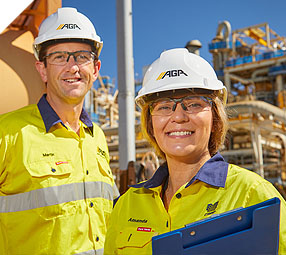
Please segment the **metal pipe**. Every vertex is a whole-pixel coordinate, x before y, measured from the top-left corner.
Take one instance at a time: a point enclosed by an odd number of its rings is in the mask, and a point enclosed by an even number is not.
[[[268,81],[269,79],[270,78],[266,76],[262,77],[257,77],[249,79],[246,79],[238,76],[234,74],[228,74],[228,75],[230,78],[231,79],[239,82],[245,85],[254,84],[252,83],[257,82]]]
[[[278,95],[283,89],[283,78],[282,74],[280,74],[276,76],[276,89]]]
[[[286,57],[284,56],[280,58],[275,58],[267,60],[253,62],[236,66],[232,67],[226,67],[225,70],[228,70],[229,73],[236,73],[242,71],[258,68],[267,67],[277,65],[279,65],[285,62],[286,61]]]
[[[118,96],[119,116],[119,166],[119,170],[126,170],[129,161],[135,161],[135,119],[134,90],[134,78],[133,55],[132,25],[132,0],[117,0],[117,41],[117,56],[118,86],[119,92]]]
[[[253,72],[251,75],[251,79],[252,79],[254,80],[257,76],[261,74],[265,74],[264,76],[268,77],[269,68],[267,67],[268,68],[258,69],[254,71]]]
[[[260,24],[259,24],[243,28],[234,30],[233,33],[233,34],[236,33],[245,32],[243,31],[248,30],[252,28],[258,28],[263,27],[267,25],[267,23],[262,23]]]
[[[272,48],[272,46],[270,42],[270,35],[269,24],[266,23],[265,25],[266,35],[267,46],[268,48]]]
[[[252,127],[251,134],[252,141],[254,153],[256,161],[257,172],[260,176],[264,178],[263,158],[263,153],[261,139],[261,134],[260,129],[258,125],[254,124]]]
[[[230,93],[231,89],[231,81],[230,74],[227,69],[224,73],[225,74],[224,77],[224,82],[228,92]]]
[[[220,38],[225,41],[227,42],[227,48],[231,48],[229,46],[229,36],[231,32],[231,26],[229,22],[225,20],[226,21],[221,22],[218,26],[216,33],[216,37]],[[224,32],[223,34],[223,30],[224,28]]]
[[[242,102],[237,102],[228,104],[227,107],[228,111],[232,113],[232,114],[236,113],[240,114],[249,113],[249,114],[256,113],[261,113],[265,114],[272,115],[274,119],[283,122],[281,123],[286,123],[286,112],[283,110],[275,106],[270,104],[263,101],[240,101]]]

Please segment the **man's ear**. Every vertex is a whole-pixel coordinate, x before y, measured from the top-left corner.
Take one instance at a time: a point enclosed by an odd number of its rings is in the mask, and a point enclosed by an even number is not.
[[[44,63],[39,61],[36,61],[35,66],[40,75],[43,82],[46,83],[47,81],[47,73],[46,68]]]
[[[94,71],[93,75],[94,81],[98,78],[99,72],[101,66],[101,62],[102,61],[98,60],[94,63]]]

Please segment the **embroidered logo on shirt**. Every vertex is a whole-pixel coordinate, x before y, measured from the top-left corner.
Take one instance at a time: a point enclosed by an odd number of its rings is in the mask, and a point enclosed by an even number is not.
[[[106,152],[98,147],[97,148],[97,154],[105,158],[106,158]]]
[[[54,153],[44,153],[42,154],[43,156],[44,157],[54,156]]]
[[[57,165],[66,164],[68,164],[68,161],[59,161],[54,163]]]
[[[128,222],[134,222],[147,223],[147,220],[145,219],[141,220],[143,219],[139,219],[129,218]]]
[[[151,232],[151,228],[143,227],[139,227],[138,226],[137,231],[150,232]]]
[[[204,216],[210,215],[216,212],[216,211],[219,201],[218,201],[213,204],[211,203],[207,205],[206,211],[207,211]]]

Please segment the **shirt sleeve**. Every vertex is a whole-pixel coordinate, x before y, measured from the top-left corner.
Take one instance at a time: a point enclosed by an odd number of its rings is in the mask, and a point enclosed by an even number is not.
[[[247,206],[251,206],[251,205],[259,203],[272,198],[277,197],[281,200],[280,206],[280,221],[279,242],[279,255],[283,255],[286,254],[286,203],[284,199],[281,195],[271,183],[265,180],[263,180],[263,181],[251,187],[248,194],[248,201]]]
[[[2,131],[0,129],[0,187],[2,186],[5,179],[6,158],[7,156],[7,142],[5,137]],[[1,192],[1,188],[0,190]]]
[[[106,139],[104,134],[102,130],[101,129],[102,135],[102,139],[104,142],[104,146],[106,153],[106,159],[108,165],[110,162],[109,150],[108,147]],[[115,183],[114,178],[113,180],[113,184],[112,188],[113,192],[113,199],[114,199],[118,198],[120,194],[118,189]],[[111,172],[111,169],[110,170]]]

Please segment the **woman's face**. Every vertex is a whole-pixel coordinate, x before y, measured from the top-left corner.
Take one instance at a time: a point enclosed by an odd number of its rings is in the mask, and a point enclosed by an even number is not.
[[[212,129],[213,117],[210,103],[202,102],[200,97],[194,97],[194,101],[185,101],[186,103],[190,102],[193,103],[188,106],[188,110],[184,110],[180,102],[178,102],[175,109],[170,115],[162,115],[162,112],[158,115],[156,111],[168,111],[168,106],[163,103],[162,105],[154,103],[151,105],[155,107],[152,113],[153,134],[159,147],[165,154],[167,159],[171,158],[188,163],[194,162],[203,155],[209,155],[208,145]],[[191,95],[172,96],[172,98],[179,99],[187,96],[195,96]],[[171,107],[176,103],[170,102],[169,105]]]

